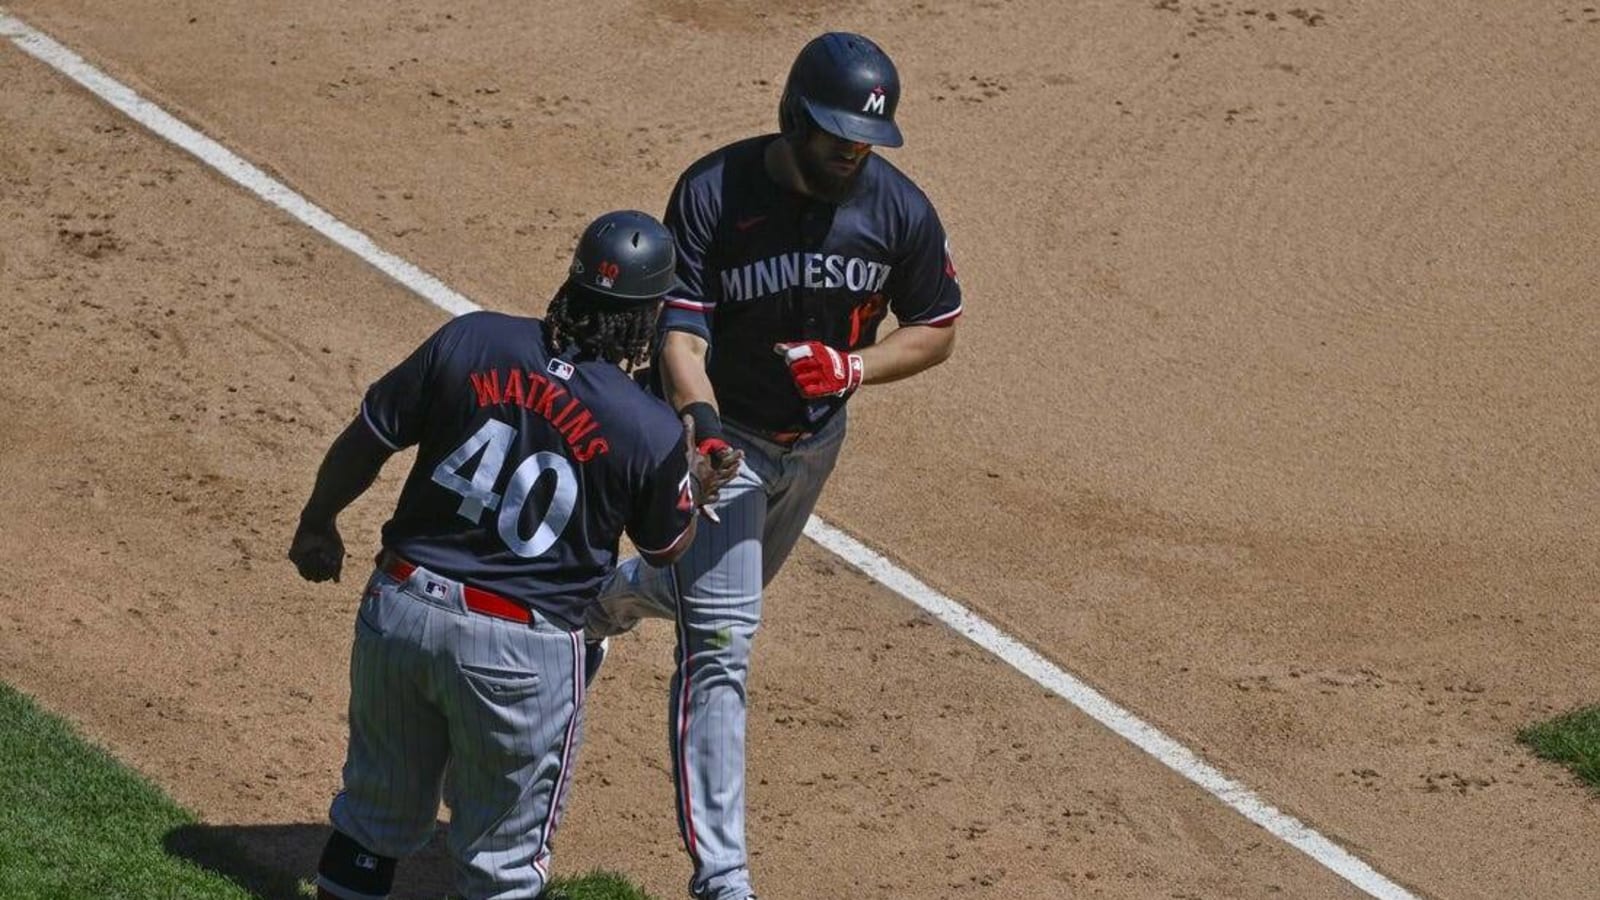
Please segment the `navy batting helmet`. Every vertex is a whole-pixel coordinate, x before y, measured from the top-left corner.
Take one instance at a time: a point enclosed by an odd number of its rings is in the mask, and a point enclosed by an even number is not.
[[[830,32],[813,39],[796,55],[780,101],[780,125],[785,134],[797,134],[803,130],[807,118],[819,128],[841,139],[887,147],[899,147],[904,140],[893,119],[900,94],[899,76],[893,62],[879,46],[867,38],[854,33]]]
[[[579,241],[569,271],[567,285],[585,298],[630,302],[655,301],[681,286],[675,272],[676,256],[674,241],[669,231],[651,215],[637,210],[621,210],[607,213],[597,218],[587,227]]]

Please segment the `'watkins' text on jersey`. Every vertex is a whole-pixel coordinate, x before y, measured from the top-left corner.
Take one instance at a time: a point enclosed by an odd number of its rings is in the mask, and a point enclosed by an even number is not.
[[[525,376],[520,368],[513,367],[506,370],[502,388],[501,370],[493,369],[469,373],[469,379],[479,407],[494,405],[514,405],[533,410],[550,422],[567,442],[579,462],[586,463],[609,450],[609,443],[604,436],[589,437],[600,425],[575,395],[541,375],[531,371]],[[566,401],[556,410],[563,397]]]
[[[720,273],[724,300],[732,302],[750,300],[799,286],[809,289],[827,289],[846,288],[854,292],[868,293],[882,291],[893,267],[883,263],[839,255],[810,252],[792,252],[771,257]]]

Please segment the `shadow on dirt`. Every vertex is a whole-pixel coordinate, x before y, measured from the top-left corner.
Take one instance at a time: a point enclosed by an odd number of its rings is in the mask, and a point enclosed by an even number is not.
[[[263,900],[298,900],[312,895],[301,888],[301,883],[311,881],[330,829],[326,824],[246,825],[191,824],[175,828],[162,841],[166,852],[222,875]],[[451,882],[451,865],[444,847],[444,828],[441,823],[430,843],[419,853],[399,863],[393,900],[436,900],[448,892]]]

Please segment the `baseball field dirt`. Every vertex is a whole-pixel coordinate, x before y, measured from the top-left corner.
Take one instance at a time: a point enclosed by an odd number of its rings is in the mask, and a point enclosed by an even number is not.
[[[726,140],[773,129],[786,60],[814,33],[842,27],[875,37],[900,64],[905,147],[885,153],[930,192],[949,230],[967,304],[954,359],[917,379],[864,391],[852,404],[851,438],[818,512],[1143,718],[1420,898],[1593,897],[1600,868],[1600,804],[1566,772],[1514,742],[1518,728],[1600,699],[1600,302],[1600,13],[1578,2],[1326,2],[1317,7],[1183,0],[789,3],[594,0],[590,3],[7,0],[6,9],[486,308],[537,315],[558,283],[580,227],[605,208],[660,210],[680,168]],[[352,555],[342,585],[301,583],[283,553],[321,454],[371,381],[443,321],[444,313],[4,41],[0,45],[0,657],[0,676],[75,724],[267,863],[310,872],[342,763],[348,653],[359,579],[405,468],[401,459],[340,522]],[[751,823],[754,870],[763,898],[1325,898],[1361,896],[1358,889],[809,541],[770,589],[751,685]],[[689,869],[676,840],[665,736],[671,629],[657,622],[618,640],[593,702],[574,804],[558,840],[557,872],[620,869],[663,898],[681,897]],[[411,868],[412,897],[443,878],[435,858]]]

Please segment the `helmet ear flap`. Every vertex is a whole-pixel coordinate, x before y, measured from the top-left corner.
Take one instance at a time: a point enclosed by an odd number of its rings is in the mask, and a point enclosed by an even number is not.
[[[780,130],[784,136],[792,140],[802,137],[807,125],[806,117],[799,108],[798,99],[792,90],[786,90],[780,101],[779,110],[779,118]]]

